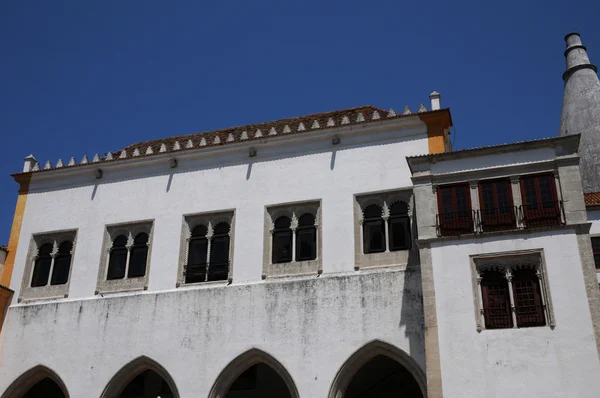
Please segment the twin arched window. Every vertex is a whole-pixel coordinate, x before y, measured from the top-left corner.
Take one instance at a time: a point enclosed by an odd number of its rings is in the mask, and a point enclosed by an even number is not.
[[[298,225],[296,229],[292,229],[292,222],[290,218],[286,216],[281,216],[275,220],[272,241],[272,263],[283,263],[295,261],[307,261],[316,259],[316,233],[315,216],[310,213],[304,213],[298,220]],[[295,246],[294,243],[294,235],[295,237]]]
[[[126,278],[135,278],[145,276],[147,263],[149,234],[142,232],[135,236],[132,245],[128,245],[129,238],[125,235],[120,235],[115,238],[111,247],[107,275],[107,280],[113,280]]]
[[[35,261],[31,283],[31,287],[40,287],[48,285],[48,281],[52,285],[59,285],[66,284],[68,280],[71,263],[73,244],[70,240],[61,242],[55,253],[53,243],[46,243],[40,246]]]
[[[188,255],[187,264],[185,268],[185,283],[192,283],[212,281],[227,280],[229,273],[230,225],[226,222],[221,222],[216,225],[210,234],[207,226],[200,224],[193,228],[188,245]]]
[[[411,242],[410,225],[410,219],[408,215],[408,206],[403,202],[395,202],[389,208],[389,217],[387,217],[387,223],[383,216],[383,209],[379,205],[373,204],[366,207],[363,213],[364,217],[363,222],[363,250],[365,254],[391,251],[406,250],[410,249]]]

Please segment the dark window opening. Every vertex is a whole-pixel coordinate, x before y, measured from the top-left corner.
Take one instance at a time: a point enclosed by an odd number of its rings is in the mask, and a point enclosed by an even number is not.
[[[272,263],[284,263],[292,261],[292,240],[293,234],[291,228],[291,220],[287,217],[283,216],[278,218],[275,222],[273,234],[272,255]]]
[[[51,279],[51,285],[57,285],[66,284],[68,280],[72,257],[71,252],[73,247],[73,243],[69,241],[65,241],[60,244],[57,255],[55,259]]]
[[[227,280],[229,272],[229,259],[230,239],[229,235],[230,227],[229,223],[221,222],[214,227],[213,236],[211,242],[209,267],[207,279],[209,281]]]
[[[366,207],[364,211],[363,230],[363,246],[365,254],[383,252],[386,250],[385,237],[385,225],[382,216],[382,208],[379,206],[374,204]]]
[[[134,238],[134,243],[131,249],[130,261],[128,271],[128,278],[141,277],[145,276],[147,263],[148,249],[148,243],[149,237],[147,233],[140,233]]]
[[[304,261],[316,259],[316,233],[315,218],[311,213],[306,213],[299,218],[298,227],[296,231],[296,261]]]
[[[234,382],[231,387],[229,391],[236,391],[255,390],[257,385],[257,373],[258,367],[257,365],[253,365],[242,373]]]
[[[449,235],[458,235],[462,234],[473,233],[473,220],[471,206],[470,190],[468,184],[460,184],[456,185],[442,186],[438,188],[438,222],[439,232],[442,236]]]
[[[123,235],[119,235],[114,241],[110,252],[109,263],[107,274],[107,280],[112,280],[121,279],[125,277],[126,268],[128,251],[126,247],[127,241],[127,237]]]
[[[263,363],[259,363],[252,366],[240,374],[223,397],[226,398],[252,398],[256,397],[283,398],[291,398],[291,394],[285,382],[279,374],[269,366]]]
[[[596,270],[600,270],[600,237],[592,237],[591,240],[592,248]]]
[[[499,179],[501,180],[482,181],[479,186],[480,207],[481,205],[480,216],[481,227],[484,232],[511,229],[516,228],[516,221],[511,188],[510,181],[506,179]]]
[[[541,296],[539,278],[535,270],[529,268],[514,270],[512,283],[516,317],[518,327],[546,326],[544,311]]]
[[[163,398],[173,398],[173,394],[167,382],[162,377],[152,370],[146,370],[138,375],[130,382],[125,387],[118,397],[123,398],[159,397]]]
[[[504,274],[498,271],[486,271],[483,275],[481,285],[483,304],[483,310],[485,323],[485,327],[488,329],[513,328],[510,300],[510,295],[508,287],[508,282]]]
[[[51,379],[47,377],[38,382],[27,391],[22,397],[25,398],[65,398],[65,395],[60,387]]]
[[[31,283],[31,287],[38,287],[47,285],[50,272],[52,265],[52,258],[51,254],[53,251],[53,244],[47,243],[41,246],[38,252],[37,259],[36,257]]]
[[[557,194],[553,174],[543,174],[545,175],[527,176],[521,178],[521,189],[523,200],[523,219],[526,227],[531,227],[547,225],[556,225],[561,223],[561,210],[560,203],[557,199]]]
[[[396,202],[390,206],[389,227],[389,234],[390,232],[389,243],[390,251],[405,250],[410,249],[411,244],[410,221],[408,214],[408,208],[406,204],[402,202]]]
[[[206,271],[208,251],[208,240],[206,237],[208,230],[206,226],[202,225],[197,225],[192,231],[188,248],[188,257],[185,274],[185,283],[189,283],[204,282],[206,279]]]

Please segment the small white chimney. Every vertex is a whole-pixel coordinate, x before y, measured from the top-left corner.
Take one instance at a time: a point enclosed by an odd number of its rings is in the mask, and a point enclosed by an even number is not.
[[[441,95],[436,91],[435,91],[430,94],[431,106],[431,110],[438,110],[440,109],[440,105]]]
[[[35,158],[31,153],[30,155],[24,158],[24,161],[23,172],[28,172],[32,171],[33,167],[37,162]]]

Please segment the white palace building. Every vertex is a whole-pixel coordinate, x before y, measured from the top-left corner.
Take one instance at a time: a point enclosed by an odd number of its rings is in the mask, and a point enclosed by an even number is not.
[[[453,152],[450,139],[451,113],[440,105],[440,94],[432,92],[430,106],[399,112],[368,106],[134,144],[116,152],[53,164],[26,157],[23,171],[13,175],[20,188],[9,243],[0,250],[0,398],[228,398],[529,397],[598,398],[600,394],[600,293],[596,271],[600,265],[600,82],[577,32],[566,35],[563,112],[558,137]]]

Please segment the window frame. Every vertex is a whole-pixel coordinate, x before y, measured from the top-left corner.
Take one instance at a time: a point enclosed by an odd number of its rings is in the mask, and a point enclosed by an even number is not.
[[[77,243],[78,229],[68,229],[56,231],[37,233],[32,234],[30,241],[25,267],[21,284],[21,288],[17,302],[45,299],[56,299],[68,297]],[[51,268],[45,285],[32,287],[31,285],[35,266],[35,262],[39,249],[45,244],[53,244]],[[51,284],[53,277],[53,270],[58,256],[58,252],[60,245],[69,240],[73,244],[70,253],[70,259],[66,282],[63,284]]]
[[[473,218],[472,202],[470,185],[466,182],[456,183],[437,185],[436,191],[438,210],[438,231],[441,236],[454,236],[466,234],[471,234],[475,233]],[[465,189],[465,209],[459,209],[456,189],[460,187]],[[445,212],[445,205],[443,190],[451,189],[451,202],[450,204],[451,212]],[[465,211],[466,215],[462,216],[457,213]],[[448,214],[456,215],[456,222],[453,215],[451,218]]]
[[[534,327],[549,327],[553,329],[556,325],[550,289],[548,285],[546,263],[543,249],[532,249],[508,252],[479,254],[470,256],[475,314],[477,331],[501,329],[512,329]],[[486,307],[482,285],[484,281],[486,272],[491,270],[499,272],[506,277],[510,300],[512,324],[512,328],[488,327],[484,311]],[[524,269],[532,269],[536,274],[541,305],[540,309],[544,320],[544,325],[524,325],[517,317],[518,310],[515,299],[515,291],[514,275]]]
[[[149,220],[145,220],[106,225],[104,229],[104,236],[96,289],[95,294],[143,290],[147,290],[150,272],[153,234],[154,230],[154,219]],[[125,267],[125,274],[122,278],[108,279],[108,274],[114,240],[121,236],[125,236],[127,240],[125,247],[128,251]],[[131,250],[133,249],[135,239],[142,233],[148,234],[145,271],[144,275],[131,277],[128,271],[131,261]]]
[[[526,228],[551,225],[560,225],[562,222],[562,217],[560,203],[560,199],[558,193],[554,173],[543,173],[520,175],[519,182],[522,204],[522,214],[524,226]],[[542,192],[540,188],[540,177],[548,178],[550,194],[552,198],[552,202],[542,202]],[[528,203],[527,195],[526,180],[534,180],[534,186],[536,198],[535,209],[530,208],[530,203]],[[553,206],[543,206],[544,203],[553,203]]]
[[[410,255],[411,251],[416,250],[416,245],[412,244],[413,240],[417,238],[416,227],[413,216],[414,207],[412,186],[399,189],[354,194],[354,270],[383,267],[397,267],[405,270],[410,260],[415,267],[418,263],[416,259],[418,256]],[[370,221],[364,217],[364,212],[370,205],[375,205],[382,209],[382,220],[384,232],[383,238],[384,251],[365,253],[365,221]],[[390,208],[397,202],[403,203],[407,209],[406,216],[402,215],[397,217],[406,217],[408,225],[406,229],[409,234],[408,239],[410,243],[408,249],[395,249],[392,244],[391,221],[397,216],[390,216]]]
[[[481,228],[482,232],[488,232],[513,229],[517,228],[517,221],[511,182],[509,177],[499,178],[479,180],[478,183],[479,209]],[[498,191],[498,184],[504,184],[507,192],[508,207],[507,205],[508,212],[504,213],[500,211]],[[496,210],[494,214],[488,214],[485,201],[484,186],[488,184],[492,184],[492,197],[493,205],[491,210]]]
[[[182,216],[182,225],[180,245],[178,273],[175,287],[195,286],[211,284],[227,284],[232,283],[233,279],[235,230],[235,209],[225,209],[223,210],[211,211],[207,212],[186,214]],[[206,239],[206,260],[204,266],[204,272],[205,276],[204,280],[187,282],[186,279],[189,256],[190,241],[193,239],[192,235],[192,231],[202,224],[206,229],[206,235],[197,239]],[[211,243],[213,239],[223,238],[223,235],[227,235],[229,239],[228,264],[227,276],[225,279],[211,280],[210,265],[212,261],[212,250]],[[227,223],[229,226],[229,231],[225,234],[215,234],[214,230],[220,223]]]
[[[590,237],[590,241],[595,267],[596,272],[600,272],[600,235],[593,235],[591,236]],[[594,242],[597,242],[597,246],[595,249],[594,246]],[[595,257],[598,256],[598,258]]]
[[[322,274],[322,240],[321,217],[321,199],[279,204],[265,206],[263,241],[263,269],[262,278],[308,275],[318,274]],[[273,244],[276,231],[275,221],[281,217],[286,217],[290,219],[291,240],[291,261],[277,262],[273,262]],[[298,259],[298,231],[306,230],[314,227],[315,234],[314,242],[315,246],[314,251],[315,255],[315,259]],[[314,217],[314,226],[299,226],[299,218],[308,213]]]

